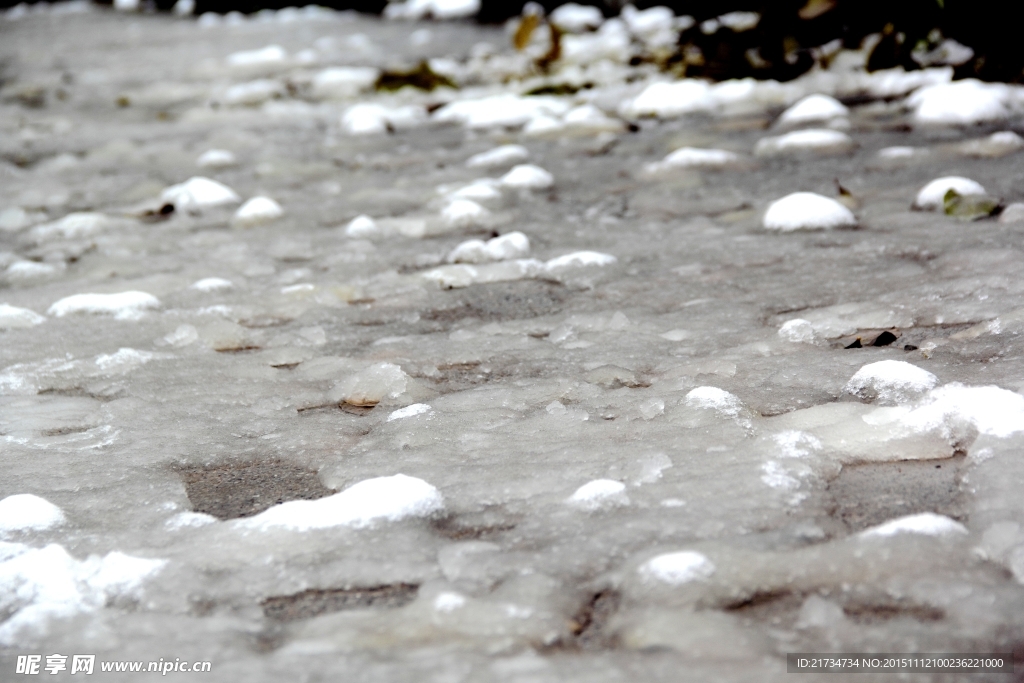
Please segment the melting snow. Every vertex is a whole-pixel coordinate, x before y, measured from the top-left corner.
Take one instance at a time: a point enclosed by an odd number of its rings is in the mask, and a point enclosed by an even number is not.
[[[15,494],[0,500],[0,535],[7,535],[12,532],[45,530],[63,524],[65,520],[65,516],[59,507],[38,496],[30,494]]]
[[[401,474],[392,476],[367,479],[351,486],[340,493],[313,501],[294,500],[270,508],[255,516],[234,523],[241,528],[267,529],[281,527],[297,531],[304,531],[339,526],[366,527],[380,521],[393,522],[412,517],[426,517],[443,510],[443,500],[438,490],[423,480]]]
[[[606,479],[597,479],[589,482],[578,488],[568,500],[569,504],[591,512],[599,509],[628,505],[629,499],[625,492],[626,488],[622,482]]]
[[[657,581],[675,585],[680,585],[708,578],[714,574],[716,567],[705,555],[696,551],[680,551],[655,556],[640,566],[638,571],[642,578],[649,581]]]
[[[857,371],[845,386],[844,391],[866,400],[876,400],[883,405],[893,405],[906,402],[920,397],[935,386],[938,380],[932,373],[904,361],[884,360],[865,365]]]
[[[863,538],[888,537],[906,533],[933,536],[946,536],[952,534],[968,534],[967,529],[960,523],[948,517],[933,513],[920,513],[891,520],[880,525],[862,531],[859,535]]]
[[[857,226],[857,220],[849,209],[835,200],[814,193],[804,192],[797,192],[775,201],[768,208],[764,216],[763,225],[765,229],[786,232],[801,230],[815,230]]]
[[[949,176],[936,179],[930,182],[919,191],[913,204],[914,208],[925,210],[934,210],[943,208],[945,196],[950,189],[963,196],[984,195],[986,190],[978,183],[970,179],[958,176]]]
[[[111,315],[120,320],[135,320],[141,318],[144,311],[160,308],[162,304],[157,298],[147,293],[139,291],[128,291],[112,294],[102,294],[86,293],[73,295],[59,300],[48,309],[47,315],[61,317],[76,313],[86,313]]]

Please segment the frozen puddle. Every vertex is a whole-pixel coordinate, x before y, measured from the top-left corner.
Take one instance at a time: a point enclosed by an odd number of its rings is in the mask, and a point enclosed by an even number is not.
[[[127,0],[113,10],[74,2],[16,7],[5,14],[0,177],[0,660],[28,653],[96,653],[98,660],[211,661],[217,680],[674,681],[783,681],[786,652],[1007,652],[1018,648],[1024,621],[1024,322],[1021,86],[954,79],[953,66],[864,71],[865,53],[826,45],[821,58],[834,64],[786,82],[676,78],[679,31],[699,42],[733,31],[742,42],[761,30],[756,12],[682,18],[665,7],[625,7],[614,16],[573,3],[496,26],[459,19],[477,11],[470,0],[389,3],[385,19],[313,7],[191,18],[186,0],[164,15]],[[73,45],[76,59],[54,62],[55,43]]]

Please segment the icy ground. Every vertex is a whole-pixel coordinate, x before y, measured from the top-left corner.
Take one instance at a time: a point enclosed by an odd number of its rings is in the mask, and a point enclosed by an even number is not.
[[[502,29],[450,23],[388,21],[292,10],[249,20],[185,19],[95,11],[14,13],[0,21],[0,279],[0,647],[7,672],[16,653],[96,653],[101,660],[209,660],[220,681],[784,681],[786,652],[1020,652],[1024,641],[1024,249],[1024,181],[1019,90],[949,79],[944,69],[869,77],[849,65],[784,84],[669,82],[652,65],[627,65],[641,29],[611,22],[565,46],[565,64],[533,75]],[[421,57],[458,88],[373,93],[379,67],[413,68]]]

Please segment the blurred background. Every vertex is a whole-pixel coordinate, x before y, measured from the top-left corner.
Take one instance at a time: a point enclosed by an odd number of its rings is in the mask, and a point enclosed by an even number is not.
[[[674,54],[661,57],[664,68],[690,76],[717,80],[748,77],[786,81],[804,73],[830,49],[860,47],[866,38],[873,41],[868,68],[874,70],[901,66],[908,71],[937,64],[953,64],[956,78],[973,77],[988,81],[1021,82],[1024,78],[1024,50],[1020,42],[1022,3],[987,0],[694,0],[639,1],[634,8],[667,7],[678,17],[693,17],[692,25],[680,31]],[[564,3],[557,0],[527,3],[522,0],[461,0],[451,8],[439,10],[444,4],[410,0],[389,5],[388,0],[322,0],[316,4],[338,10],[432,18],[452,18],[489,24],[503,23],[526,12],[549,13]],[[111,0],[146,11],[191,14],[240,12],[246,14],[271,9],[312,4],[294,0]],[[595,7],[606,17],[616,16],[629,7],[619,0],[585,1],[581,4]],[[748,13],[756,13],[759,20],[752,24],[743,18]],[[0,8],[20,4],[13,0],[0,0]]]

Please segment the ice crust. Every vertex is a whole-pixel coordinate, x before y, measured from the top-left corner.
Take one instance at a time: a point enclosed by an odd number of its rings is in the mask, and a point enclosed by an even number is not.
[[[561,57],[541,67],[552,35],[542,23],[523,52],[508,45],[513,25],[390,21],[315,7],[198,18],[109,12],[79,3],[37,4],[2,14],[9,65],[0,138],[10,143],[0,173],[0,461],[4,474],[2,522],[0,623],[8,653],[95,653],[103,661],[168,657],[211,662],[223,680],[650,680],[781,681],[785,652],[878,651],[902,642],[928,652],[1009,650],[1024,615],[1023,378],[1019,187],[1019,87],[959,86],[951,67],[865,72],[866,51],[825,45],[821,67],[789,82],[676,79],[651,63],[676,49],[677,30],[733,32],[757,16],[677,17],[667,8],[626,9],[596,26],[592,9],[561,37]],[[972,177],[1003,214],[968,223],[910,209],[929,179],[952,173]],[[827,216],[856,217],[859,229],[779,232],[761,224],[769,203],[804,189],[822,196]],[[219,206],[166,205],[160,189],[201,172],[238,197]],[[759,140],[815,127],[842,145],[759,156]],[[230,229],[242,199],[272,197],[287,213],[250,229]],[[918,112],[990,107],[1000,115],[979,125],[924,123]],[[381,89],[422,62],[457,87]],[[499,178],[526,163],[550,173],[549,187],[508,187]],[[54,63],[54,44],[68,45],[82,60]],[[776,115],[793,106],[818,112],[786,122]],[[196,164],[205,150],[231,151],[214,165]],[[946,105],[922,89],[953,83]],[[26,492],[58,505],[24,504]],[[803,224],[805,205],[785,225]]]

